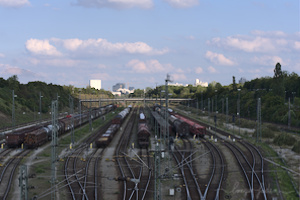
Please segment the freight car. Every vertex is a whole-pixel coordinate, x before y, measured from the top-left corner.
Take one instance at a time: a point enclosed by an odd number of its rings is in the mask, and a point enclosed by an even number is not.
[[[99,148],[105,147],[110,143],[113,138],[115,134],[118,130],[120,126],[120,124],[112,124],[106,131],[106,132],[95,141],[96,146]]]
[[[46,141],[51,140],[53,126],[48,124],[41,125],[23,129],[13,133],[9,133],[5,135],[6,141],[6,145],[9,147],[20,147],[22,143],[29,148],[34,148],[39,146],[45,143]],[[89,117],[88,112],[76,115],[69,115],[63,119],[59,119],[56,129],[57,130],[58,136],[71,130],[72,126],[75,128],[82,124],[88,123]],[[111,111],[115,107],[111,105],[99,108],[92,111],[93,117],[94,118],[98,117]]]
[[[173,115],[170,115],[169,120],[169,121],[172,126],[173,131],[180,137],[184,138],[188,137],[190,130],[188,129],[190,129],[188,124],[180,119],[179,119]]]
[[[127,107],[112,119],[112,123],[109,127],[105,133],[96,139],[95,143],[98,148],[105,147],[110,143],[114,136],[116,132],[117,132],[121,125],[124,121],[126,117],[131,110],[131,107]]]
[[[187,123],[189,126],[190,133],[193,135],[196,135],[198,138],[198,136],[203,137],[206,135],[206,127],[202,126],[195,122],[180,115],[176,114],[174,114],[174,116],[183,121]]]
[[[48,127],[45,127],[38,129],[34,131],[27,133],[26,134],[24,143],[25,147],[30,148],[35,148],[42,145],[48,141],[48,135],[51,131]]]
[[[130,111],[131,109],[132,108],[128,107],[126,108],[122,111],[115,117],[113,118],[112,123],[113,124],[122,124],[123,121],[126,117]]]
[[[141,148],[146,147],[144,148],[148,148],[149,144],[150,131],[149,130],[144,113],[140,113],[139,117],[138,130],[137,134],[138,140],[138,144]]]
[[[5,134],[6,144],[9,148],[11,148],[20,147],[23,142],[24,142],[25,136],[26,133],[29,132],[33,131],[41,127],[39,126],[35,126],[31,127],[15,131],[15,132]]]

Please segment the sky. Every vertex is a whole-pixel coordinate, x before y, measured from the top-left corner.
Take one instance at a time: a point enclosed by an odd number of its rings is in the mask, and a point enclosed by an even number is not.
[[[41,81],[61,85],[73,85],[77,87],[86,87],[91,79],[102,79],[102,87],[106,90],[112,89],[113,85],[120,82],[141,89],[163,84],[168,73],[174,83],[194,84],[196,79],[210,83],[215,81],[227,86],[232,83],[232,77],[235,76],[236,81],[243,77],[247,80],[274,75],[274,70],[276,63],[280,63],[283,70],[300,75],[300,43],[299,0],[261,0],[257,1],[243,0],[104,0],[0,0],[0,76],[6,79],[13,75],[17,75],[20,82],[25,84],[30,81]]]

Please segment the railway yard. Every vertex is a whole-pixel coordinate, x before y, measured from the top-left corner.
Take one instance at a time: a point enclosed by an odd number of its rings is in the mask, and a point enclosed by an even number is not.
[[[28,197],[28,199],[98,199],[102,200],[117,199],[188,199],[214,200],[229,199],[271,200],[287,199],[284,193],[293,193],[297,200],[297,182],[294,191],[285,191],[278,171],[288,171],[299,180],[299,166],[291,169],[285,169],[272,162],[273,158],[263,145],[255,143],[255,140],[238,135],[234,135],[227,130],[215,127],[207,121],[201,120],[199,116],[174,105],[168,110],[156,104],[134,104],[121,106],[109,105],[81,114],[70,116],[58,120],[56,131],[59,137],[56,152],[55,170],[51,169],[51,155],[52,151],[51,134],[53,126],[46,124],[24,130],[17,130],[13,133],[7,133],[4,148],[0,150],[0,199],[18,199]],[[74,137],[69,131],[74,128]],[[75,144],[70,143],[75,137]],[[299,161],[299,154],[294,158]],[[27,169],[22,172],[24,165]]]

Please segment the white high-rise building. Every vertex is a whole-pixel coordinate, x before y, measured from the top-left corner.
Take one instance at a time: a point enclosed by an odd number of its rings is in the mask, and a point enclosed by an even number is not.
[[[195,86],[196,86],[200,85],[204,87],[208,87],[208,83],[206,82],[199,81],[199,79],[196,79],[195,82]]]
[[[101,88],[101,80],[90,80],[89,82],[89,86],[92,88],[94,88],[98,90],[102,89]]]

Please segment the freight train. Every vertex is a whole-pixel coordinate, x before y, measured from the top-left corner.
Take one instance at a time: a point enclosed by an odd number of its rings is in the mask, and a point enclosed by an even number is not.
[[[176,134],[177,135],[181,137],[187,137],[189,134],[198,137],[204,137],[206,134],[206,127],[202,126],[195,122],[191,120],[186,117],[180,115],[176,113],[174,113],[172,109],[168,109],[168,114],[167,112],[169,122],[172,127],[172,129]],[[154,110],[162,116],[164,117],[165,115],[165,108],[158,105],[154,105]]]
[[[112,140],[114,136],[119,129],[122,124],[130,112],[132,108],[131,105],[130,105],[122,111],[112,119],[111,124],[104,134],[97,138],[95,142],[96,146],[99,148],[106,147]]]
[[[45,143],[50,140],[51,140],[53,127],[49,123],[47,123],[29,128],[26,128],[15,132],[6,134],[5,137],[7,146],[12,148],[19,147],[23,144],[28,148],[35,148]],[[107,106],[95,109],[90,112],[88,111],[81,114],[71,116],[70,114],[66,117],[58,120],[58,123],[56,129],[59,136],[71,130],[72,126],[75,128],[88,122],[89,120],[89,114],[91,115],[91,119],[93,119],[103,115],[109,112],[114,109],[114,105],[107,105]]]
[[[149,144],[149,140],[150,134],[149,128],[146,121],[146,118],[143,112],[141,112],[139,116],[138,129],[137,136],[138,140],[138,144],[140,148],[144,148],[142,147],[148,148]]]
[[[197,137],[204,137],[206,134],[206,127],[204,126],[202,126],[195,122],[187,118],[177,114],[172,114],[176,117],[189,125],[189,128],[190,134],[195,135]]]

